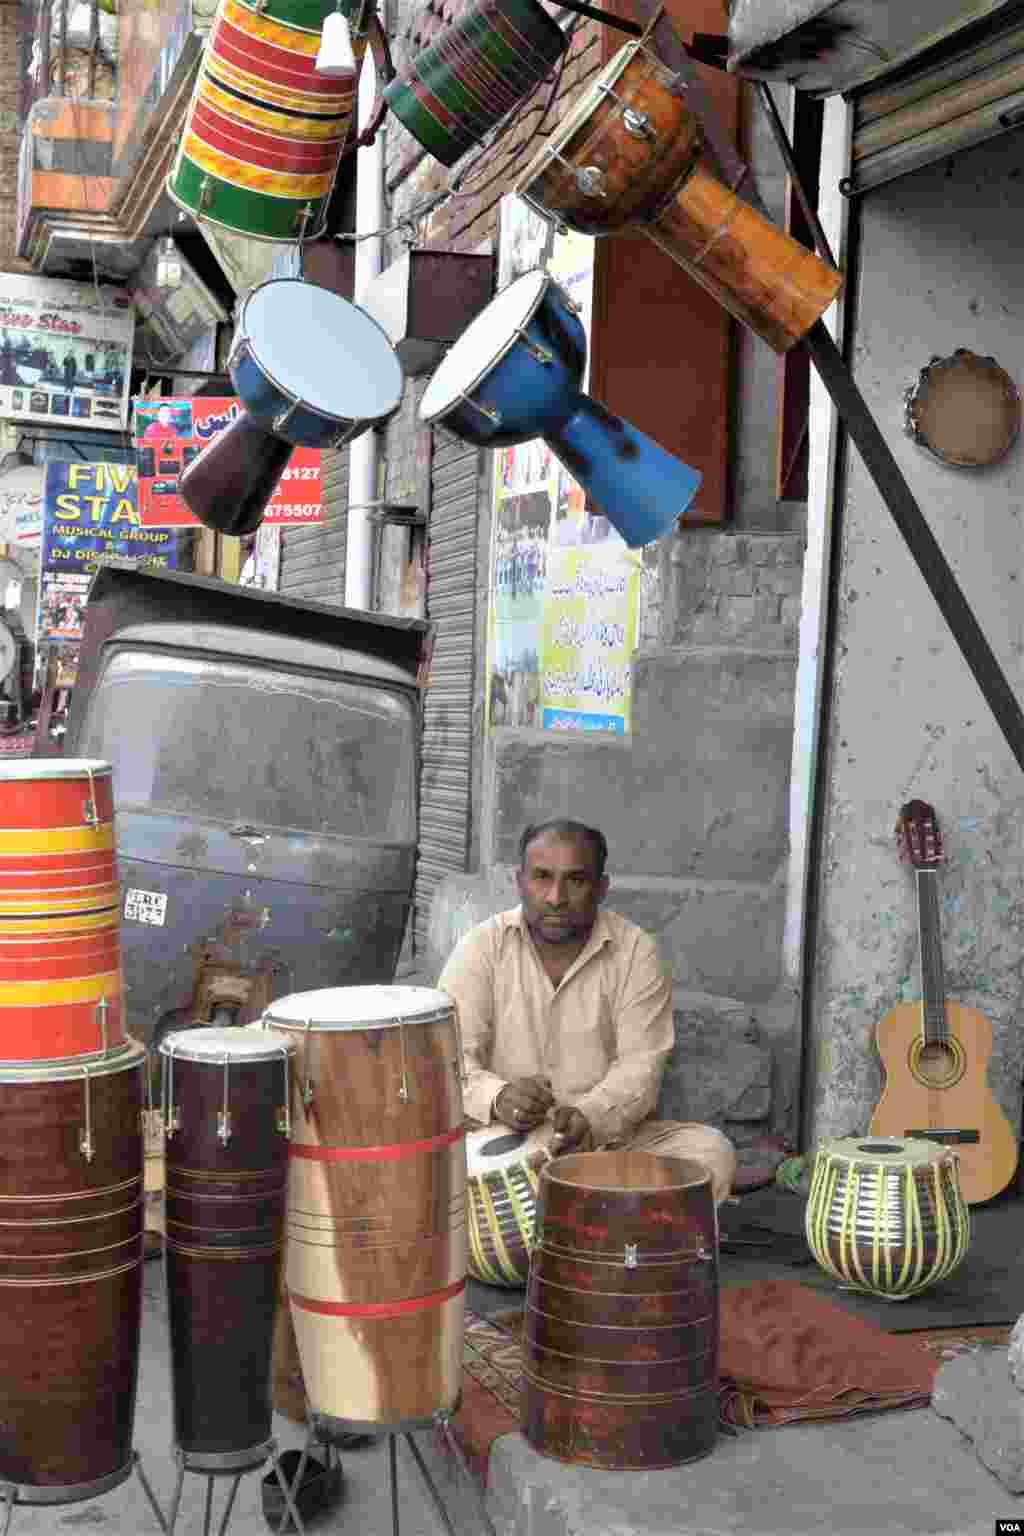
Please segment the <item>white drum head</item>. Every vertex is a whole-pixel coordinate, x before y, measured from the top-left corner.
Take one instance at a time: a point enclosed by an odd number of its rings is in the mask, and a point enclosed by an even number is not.
[[[262,1017],[269,1027],[304,1029],[308,1026],[312,1032],[341,1032],[393,1027],[399,1024],[431,1023],[452,1015],[453,1006],[447,993],[423,987],[395,985],[366,985],[325,989],[292,995],[274,1002]]]
[[[325,415],[348,420],[372,420],[388,415],[400,402],[404,381],[398,357],[382,327],[361,309],[327,289],[300,279],[273,279],[259,286],[245,299],[239,330],[249,340],[258,364],[285,393]]]
[[[113,771],[109,762],[98,760],[91,760],[30,758],[8,763],[0,762],[0,780],[12,781],[57,780],[69,780],[88,779],[90,772],[94,778],[109,777]]]
[[[233,1062],[280,1058],[283,1051],[294,1051],[294,1043],[286,1037],[267,1030],[257,1032],[247,1029],[212,1027],[199,1027],[172,1032],[163,1038],[159,1048],[162,1055],[179,1059],[222,1064],[226,1060]]]
[[[517,183],[515,190],[520,195],[528,192],[530,183],[539,175],[593,113],[596,107],[607,101],[607,88],[612,87],[641,46],[639,43],[626,43],[613,57],[598,76],[575,101],[572,107],[531,160]]]
[[[477,1178],[512,1167],[538,1163],[544,1160],[554,1133],[551,1123],[545,1123],[526,1134],[518,1133],[499,1123],[466,1134],[466,1143],[468,1176]]]
[[[473,321],[450,349],[430,380],[420,405],[420,416],[426,423],[438,419],[448,412],[462,396],[471,394],[513,344],[520,329],[526,325],[536,311],[551,280],[545,271],[538,268],[524,274],[502,290]]]

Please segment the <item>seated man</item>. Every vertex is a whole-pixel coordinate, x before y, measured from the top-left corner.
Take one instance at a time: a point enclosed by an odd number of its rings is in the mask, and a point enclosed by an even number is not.
[[[674,1036],[670,981],[661,967],[654,939],[622,916],[600,908],[608,891],[606,839],[599,831],[567,819],[528,827],[522,835],[516,880],[523,904],[478,924],[457,944],[437,983],[457,1003],[468,1079],[463,1088],[466,1114],[485,1125],[494,1121],[526,1133],[549,1121],[552,1154],[616,1146],[693,1158],[708,1169],[717,1203],[730,1192],[737,1162],[732,1142],[714,1127],[651,1119]]]

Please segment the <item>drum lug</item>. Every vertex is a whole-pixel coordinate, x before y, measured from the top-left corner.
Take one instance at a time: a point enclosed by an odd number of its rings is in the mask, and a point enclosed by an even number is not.
[[[210,176],[205,175],[200,183],[198,200],[198,212],[202,213],[209,205],[212,199],[213,191],[213,184]]]
[[[304,231],[314,214],[314,210],[311,204],[307,203],[304,207],[296,212],[293,221],[293,229],[297,232],[300,242],[304,237]],[[262,10],[268,0],[258,0],[257,9]]]
[[[91,1108],[91,1089],[89,1071],[88,1067],[83,1067],[84,1087],[84,1113],[85,1123],[79,1137],[79,1147],[82,1154],[87,1163],[91,1163],[95,1155],[95,1148],[92,1133]]]
[[[578,189],[585,197],[606,199],[607,195],[607,184],[605,174],[599,167],[593,166],[580,168],[576,173],[575,178]]]
[[[83,802],[82,809],[83,821],[88,826],[94,828],[99,825],[99,817],[97,811],[97,803],[93,773],[91,766],[87,771],[90,789],[90,797]]]
[[[493,423],[496,426],[500,426],[502,422],[502,417],[499,411],[493,408],[485,406],[479,404],[467,395],[461,395],[460,397],[465,403],[469,405],[482,416]]]
[[[638,1267],[638,1245],[634,1243],[625,1244],[624,1257],[624,1267],[628,1269],[634,1269]]]
[[[109,1005],[105,994],[96,1005],[95,1014],[100,1033],[100,1046],[102,1051],[105,1056],[109,1050],[107,1020]]]
[[[218,1138],[225,1147],[231,1138],[232,1134],[232,1117],[229,1111],[223,1110],[218,1113],[217,1119],[218,1125]]]
[[[290,418],[298,408],[300,403],[297,398],[283,411],[279,413],[273,420],[272,429],[275,433],[279,434]]]
[[[518,332],[525,348],[536,361],[546,366],[553,362],[554,358],[553,353],[533,342],[524,334],[524,333]]]
[[[657,132],[651,127],[648,115],[628,106],[623,112],[622,117],[623,125],[627,133],[636,138],[647,140],[654,142],[657,138]]]

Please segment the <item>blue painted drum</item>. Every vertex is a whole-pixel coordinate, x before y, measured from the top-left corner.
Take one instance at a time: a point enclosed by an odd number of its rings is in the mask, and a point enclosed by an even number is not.
[[[228,365],[234,387],[247,413],[260,428],[294,446],[338,447],[389,417],[401,401],[403,378],[398,356],[382,327],[363,310],[329,289],[299,278],[273,278],[253,288],[243,303]]]
[[[668,533],[691,504],[703,475],[668,452],[656,442],[581,390],[587,354],[586,334],[571,300],[549,274],[538,268],[523,275],[502,290],[462,334],[431,378],[419,409],[424,423],[442,425],[469,442],[493,449],[541,437],[609,519],[630,547],[639,547]]]

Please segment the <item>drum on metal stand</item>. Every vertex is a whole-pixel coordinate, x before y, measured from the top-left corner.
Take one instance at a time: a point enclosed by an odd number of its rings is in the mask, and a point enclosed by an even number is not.
[[[114,835],[111,764],[92,760],[29,759],[0,765],[0,1062],[5,1064],[98,1059],[125,1042],[120,936],[120,893]]]
[[[515,190],[543,216],[592,236],[607,236],[631,227],[644,233],[727,309],[781,354],[800,340],[834,300],[844,281],[841,274],[771,222],[719,180],[705,151],[700,120],[687,108],[685,84],[641,41],[622,47],[525,168]]]
[[[398,356],[382,327],[363,310],[325,287],[295,278],[273,278],[253,289],[242,306],[228,366],[244,411],[181,473],[179,493],[202,523],[235,537],[255,530],[295,445],[338,448],[389,417],[402,400],[403,376]]]
[[[637,1150],[565,1155],[547,1163],[541,1172],[536,1234],[531,1260],[524,1330],[522,1433],[540,1453],[556,1459],[614,1470],[647,1470],[701,1458],[713,1449],[718,1427],[718,1346],[719,1328],[717,1226],[710,1177],[701,1164]]]
[[[703,477],[622,418],[614,415],[580,390],[586,358],[586,336],[573,302],[549,274],[537,268],[524,274],[502,290],[459,337],[430,380],[420,405],[420,417],[482,447],[497,448],[542,436],[556,456],[595,501],[631,548],[668,534],[688,507]]]
[[[462,1056],[455,1012],[447,995],[415,986],[356,986],[296,994],[274,1002],[264,1015],[264,1024],[296,1041],[289,1175],[286,1283],[309,1406],[316,1419],[355,1430],[406,1430],[453,1411],[461,1390],[463,1299],[466,1269],[465,1158],[461,1084]]]
[[[0,1065],[0,1417],[0,1484],[9,1503],[58,1504],[93,1498],[127,1479],[137,1458],[132,1450],[142,1307],[143,1158],[141,1123],[145,1048],[129,1040],[88,1061],[58,1061]]]

